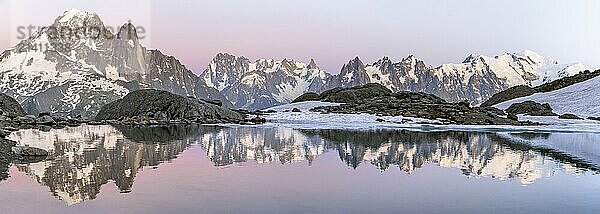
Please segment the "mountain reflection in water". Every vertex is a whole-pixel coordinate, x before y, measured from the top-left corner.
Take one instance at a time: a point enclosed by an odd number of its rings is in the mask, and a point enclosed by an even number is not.
[[[49,159],[41,162],[16,165],[19,171],[25,172],[39,183],[49,188],[53,195],[69,205],[95,199],[103,185],[112,180],[122,193],[131,192],[137,172],[146,167],[155,167],[176,157],[192,144],[200,144],[216,167],[230,167],[239,164],[288,163],[305,162],[309,165],[318,164],[318,156],[327,152],[338,152],[341,162],[354,169],[365,164],[371,165],[383,171],[396,167],[405,172],[410,173],[428,164],[432,164],[461,170],[464,175],[472,177],[489,177],[501,180],[517,180],[523,184],[531,184],[540,178],[552,176],[558,170],[568,173],[579,174],[589,171],[599,173],[598,161],[572,155],[582,153],[582,149],[593,158],[600,153],[597,145],[593,148],[578,147],[565,151],[515,142],[515,139],[549,139],[555,134],[505,134],[462,132],[425,132],[380,130],[376,131],[309,130],[297,130],[286,128],[251,128],[247,127],[227,128],[207,126],[136,127],[114,126],[83,126],[48,131],[26,130],[13,133],[10,138],[19,144],[45,148],[51,152]]]

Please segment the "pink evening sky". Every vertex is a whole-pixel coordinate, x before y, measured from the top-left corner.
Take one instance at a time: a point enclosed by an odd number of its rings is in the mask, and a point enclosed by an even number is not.
[[[471,53],[491,55],[528,49],[553,58],[563,63],[582,62],[593,68],[600,68],[600,1],[573,0],[569,1],[539,0],[524,1],[520,0],[487,1],[465,0],[432,0],[410,1],[388,0],[295,0],[232,0],[210,1],[185,0],[177,1],[160,0],[146,1],[137,0],[127,1],[120,0],[92,1],[68,0],[64,1],[0,0],[0,11],[4,17],[0,21],[0,49],[5,50],[18,42],[17,26],[46,26],[64,11],[73,8],[98,13],[107,26],[118,26],[128,21],[145,28],[147,38],[142,42],[147,46],[175,56],[196,73],[201,73],[212,58],[219,52],[226,52],[250,58],[296,59],[307,63],[313,57],[321,67],[332,73],[337,73],[345,62],[359,55],[365,63],[371,63],[385,55],[397,61],[411,53],[431,65],[452,62],[460,62]]]

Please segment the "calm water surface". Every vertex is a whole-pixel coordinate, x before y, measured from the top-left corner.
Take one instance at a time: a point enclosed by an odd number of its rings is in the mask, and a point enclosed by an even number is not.
[[[33,163],[0,163],[8,166],[8,177],[0,177],[0,213],[599,213],[600,206],[600,134],[586,133],[496,133],[448,132],[304,130],[281,128],[231,128],[202,126],[145,128],[102,126],[84,126],[50,131],[26,130],[13,133],[10,138],[24,145],[46,148],[52,153],[48,159]]]

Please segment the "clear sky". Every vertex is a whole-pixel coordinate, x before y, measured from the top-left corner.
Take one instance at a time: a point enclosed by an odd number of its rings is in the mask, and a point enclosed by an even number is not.
[[[355,56],[359,56],[368,64],[386,55],[397,61],[411,53],[431,65],[452,62],[460,62],[470,53],[493,55],[530,49],[564,63],[573,62],[583,62],[593,68],[600,68],[600,1],[572,0],[568,1],[536,0],[525,1],[521,0],[485,1],[477,0],[421,0],[417,1],[385,0],[227,0],[211,1],[189,0],[119,1],[43,0],[0,0],[0,11],[3,15],[0,27],[5,33],[0,34],[0,49],[5,49],[15,44],[16,27],[26,24],[47,25],[65,10],[72,8],[97,12],[108,25],[117,26],[129,20],[146,28],[148,38],[143,42],[149,46],[175,56],[195,72],[200,73],[218,52],[226,52],[247,57],[253,60],[259,58],[292,58],[306,62],[313,57],[321,67],[332,73],[337,73],[342,65]]]

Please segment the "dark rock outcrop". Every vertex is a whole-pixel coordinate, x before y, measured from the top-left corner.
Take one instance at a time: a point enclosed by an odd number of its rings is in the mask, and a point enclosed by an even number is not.
[[[365,85],[347,88],[336,88],[329,90],[325,91],[321,94],[317,94],[312,92],[306,93],[295,99],[294,102],[311,101],[318,101],[333,102],[342,103],[353,102],[371,98],[390,94],[392,91],[385,87],[379,84],[375,83],[371,83]]]
[[[42,116],[41,116],[37,118],[36,119],[36,124],[43,125],[52,125],[56,123],[54,119],[50,116],[46,115]]]
[[[200,100],[205,102],[208,103],[216,105],[220,107],[223,107],[223,101],[219,100],[207,99],[200,99]]]
[[[562,78],[542,85],[535,87],[536,92],[548,92],[560,89],[582,82],[592,79],[598,76],[600,76],[600,70],[598,70],[591,72],[588,70],[580,72],[580,73],[573,76],[567,77]]]
[[[487,107],[491,106],[510,100],[514,99],[531,95],[537,92],[536,90],[528,86],[525,86],[521,85],[519,86],[515,86],[508,89],[504,91],[498,93],[494,95],[485,102],[480,105],[483,107]]]
[[[508,114],[513,114],[517,115],[520,114],[524,114],[532,116],[558,116],[553,111],[551,107],[548,103],[542,104],[532,101],[524,101],[526,102],[516,103],[512,104],[510,107],[505,110]]]
[[[5,94],[1,93],[0,94],[0,115],[2,115],[7,117],[12,118],[20,116],[25,116],[25,112],[20,104],[13,98]]]
[[[308,92],[304,94],[293,100],[292,103],[302,102],[307,101],[315,101],[320,99],[320,95],[317,93],[312,92]]]
[[[583,118],[576,116],[578,115],[570,114],[564,114],[560,116],[559,115],[559,119],[568,119],[583,120]]]
[[[420,92],[400,92],[394,93],[382,86],[377,84],[368,84],[368,85],[342,89],[335,89],[327,91],[320,95],[320,100],[332,102],[345,103],[338,106],[324,106],[311,109],[313,111],[324,113],[341,113],[352,114],[363,113],[374,114],[382,116],[400,116],[421,118],[437,120],[445,124],[491,125],[494,124],[517,125],[521,125],[528,122],[521,122],[499,116],[505,114],[498,109],[492,108],[471,107],[468,102],[449,103],[437,96]]]
[[[12,150],[16,155],[24,157],[33,156],[46,156],[48,155],[48,151],[45,150],[40,148],[25,146],[16,146],[12,148]]]
[[[343,103],[350,102],[354,102],[375,97],[379,96],[383,96],[392,93],[392,91],[382,85],[375,83],[371,83],[365,85],[348,88],[337,88],[325,91],[319,95],[322,101]]]
[[[600,121],[600,117],[589,117],[586,119],[591,120],[593,120]]]
[[[249,123],[254,124],[263,124],[267,122],[268,121],[264,118],[259,116],[256,116],[254,117],[248,121]]]
[[[27,125],[27,124],[31,125],[36,123],[36,117],[32,115],[27,115],[23,116],[20,116],[13,119],[13,122],[17,124],[23,125]]]
[[[136,124],[168,123],[172,121],[177,121],[195,123],[219,123],[226,122],[237,123],[243,120],[242,114],[220,107],[220,106],[195,99],[176,95],[166,91],[162,91],[151,89],[147,89],[132,92],[121,99],[107,105],[102,108],[95,118],[96,121],[118,121]]]

